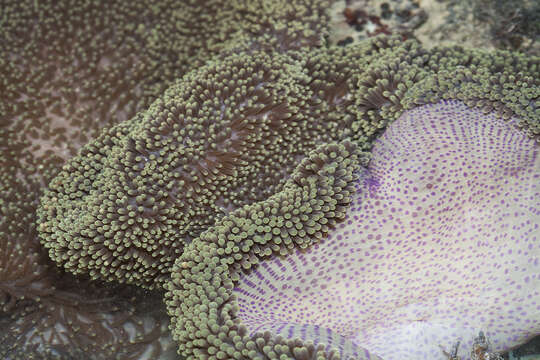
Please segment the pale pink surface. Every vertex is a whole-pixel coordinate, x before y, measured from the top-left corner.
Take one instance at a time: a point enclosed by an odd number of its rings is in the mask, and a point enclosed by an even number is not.
[[[469,109],[459,101],[448,101],[434,105],[427,105],[406,112],[390,126],[374,147],[372,161],[358,183],[355,201],[344,222],[321,243],[303,253],[297,252],[284,259],[272,258],[241,279],[235,291],[240,305],[239,316],[251,331],[269,330],[287,337],[297,336],[317,342],[330,343],[356,358],[377,358],[363,352],[362,348],[385,359],[444,359],[441,346],[448,351],[456,340],[461,339],[460,356],[468,358],[472,339],[483,329],[496,351],[520,344],[540,331],[540,157],[538,144],[495,115]]]

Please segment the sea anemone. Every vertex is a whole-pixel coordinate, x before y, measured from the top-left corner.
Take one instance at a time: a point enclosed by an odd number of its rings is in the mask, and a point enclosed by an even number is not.
[[[101,3],[59,1],[6,3],[1,16],[0,101],[0,327],[0,354],[5,357],[127,359],[164,356],[171,343],[161,301],[162,294],[100,280],[117,280],[150,288],[166,288],[167,308],[181,355],[206,359],[251,358],[394,358],[434,357],[460,337],[485,330],[497,349],[513,346],[539,331],[531,317],[538,313],[538,294],[524,289],[538,283],[535,238],[538,228],[538,140],[540,135],[538,58],[503,52],[488,53],[456,47],[427,50],[415,42],[385,36],[344,48],[323,46],[326,29],[325,0],[284,1],[268,7],[266,2],[240,1],[160,2],[148,7],[145,1]],[[455,213],[460,205],[467,217]]]

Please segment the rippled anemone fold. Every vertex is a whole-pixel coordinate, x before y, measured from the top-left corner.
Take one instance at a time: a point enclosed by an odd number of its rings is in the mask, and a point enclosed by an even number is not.
[[[92,278],[124,282],[150,288],[160,288],[169,279],[171,267],[186,245],[222,217],[243,206],[267,198],[281,190],[295,167],[307,153],[322,144],[354,137],[361,138],[362,132],[352,133],[354,118],[348,109],[354,102],[345,96],[352,67],[342,57],[343,51],[326,52],[315,50],[309,59],[304,52],[277,53],[255,50],[221,57],[180,79],[147,109],[133,118],[105,131],[68,162],[50,183],[41,200],[42,205],[38,211],[41,241],[52,259],[67,270],[76,274],[88,273]]]

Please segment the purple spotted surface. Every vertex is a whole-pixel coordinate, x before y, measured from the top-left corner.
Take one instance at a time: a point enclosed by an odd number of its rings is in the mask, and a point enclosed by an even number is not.
[[[540,331],[540,150],[538,145],[515,128],[512,122],[467,107],[459,101],[447,101],[432,105],[426,105],[406,112],[389,127],[374,147],[372,160],[358,182],[354,202],[344,222],[323,241],[304,252],[299,251],[284,258],[271,257],[248,274],[242,276],[235,289],[239,304],[239,316],[251,332],[267,330],[287,337],[298,337],[341,349],[343,357],[392,360],[446,359],[441,349],[449,352],[455,341],[461,340],[459,356],[469,359],[473,339],[481,329],[490,340],[493,350],[500,351],[522,343]]]

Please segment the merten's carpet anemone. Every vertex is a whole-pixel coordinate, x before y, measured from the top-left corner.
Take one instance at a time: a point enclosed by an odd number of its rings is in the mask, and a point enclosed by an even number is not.
[[[107,131],[83,148],[79,155],[70,160],[57,177],[51,183],[41,202],[49,205],[39,211],[41,236],[51,258],[73,273],[89,273],[92,277],[131,283],[151,288],[160,286],[170,278],[169,270],[185,245],[198,236],[218,219],[244,205],[265,199],[281,189],[289,175],[306,153],[320,144],[342,139],[350,135],[350,118],[340,114],[339,93],[324,76],[317,77],[305,75],[306,61],[283,55],[256,51],[231,56],[202,68],[171,87],[149,109]]]
[[[480,329],[487,334],[495,350],[507,349],[540,332],[540,250],[539,245],[540,201],[540,59],[509,52],[468,50],[457,47],[425,49],[418,42],[394,37],[379,37],[346,47],[327,46],[329,0],[257,0],[153,1],[111,1],[4,1],[0,22],[0,357],[12,359],[140,359],[185,357],[191,359],[442,359],[459,338],[463,352]]]

